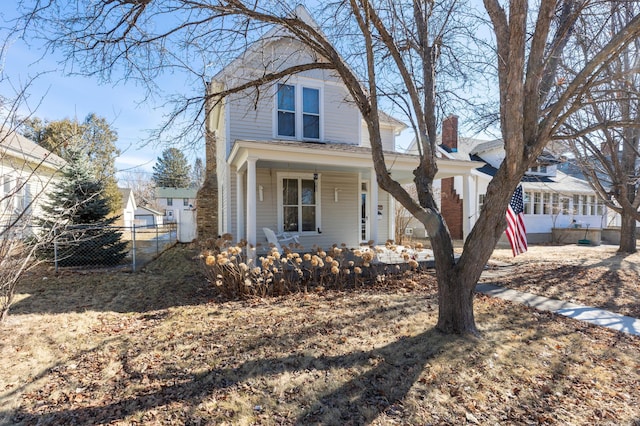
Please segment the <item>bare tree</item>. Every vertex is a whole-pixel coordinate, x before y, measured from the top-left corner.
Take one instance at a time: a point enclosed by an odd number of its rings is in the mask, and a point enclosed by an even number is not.
[[[637,242],[636,221],[640,219],[640,196],[638,192],[640,175],[640,77],[637,70],[640,65],[640,39],[635,39],[605,66],[595,83],[585,92],[584,107],[572,115],[567,121],[559,138],[566,138],[579,167],[598,195],[608,207],[621,215],[621,234],[619,252],[635,252]],[[639,9],[636,2],[613,2],[599,6],[602,13],[586,15],[577,22],[578,29],[572,56],[564,58],[566,72],[570,74],[607,43],[611,34],[617,33],[634,18]]]
[[[275,26],[302,44],[312,53],[304,63],[289,64],[284,60],[235,86],[209,91],[208,96],[215,101],[233,93],[260,88],[294,74],[315,69],[331,69],[344,83],[367,126],[378,184],[427,227],[434,253],[439,291],[438,329],[446,333],[477,334],[473,310],[474,287],[494,247],[506,227],[505,213],[510,197],[526,171],[570,113],[578,109],[594,77],[640,32],[640,18],[633,19],[592,55],[580,71],[563,85],[555,84],[559,59],[573,31],[575,22],[590,4],[588,0],[540,0],[535,9],[525,0],[512,0],[503,5],[499,0],[483,0],[495,39],[495,68],[498,79],[500,107],[499,120],[507,157],[489,186],[481,215],[465,242],[463,255],[455,262],[451,237],[437,206],[432,185],[437,171],[437,107],[439,78],[462,62],[451,47],[459,37],[466,38],[465,28],[472,26],[460,0],[442,2],[345,0],[324,4],[318,14],[327,33],[291,8],[286,1],[199,0],[181,1],[78,1],[38,3],[25,18],[30,30],[40,31],[52,48],[65,50],[75,69],[109,78],[113,69],[124,69],[126,78],[135,76],[151,84],[158,73],[168,67],[188,68],[203,85],[208,81],[204,69],[212,62],[226,63],[231,55],[242,53],[247,45]],[[418,201],[387,173],[380,127],[380,109],[389,102],[403,109],[415,130],[420,152],[419,163],[414,172]],[[201,96],[186,99],[178,113],[195,104],[200,112],[204,104]],[[443,51],[453,54],[445,70]],[[392,82],[396,90],[390,92],[384,83]],[[349,46],[361,52],[356,56]]]
[[[36,251],[42,242],[50,240],[52,235],[36,235],[33,228],[33,216],[37,208],[38,201],[43,195],[45,189],[55,177],[44,165],[46,158],[39,158],[31,152],[30,147],[20,141],[16,129],[20,123],[17,110],[25,105],[26,91],[29,85],[16,90],[15,96],[8,98],[3,96],[0,100],[1,115],[0,126],[0,293],[0,322],[6,319],[14,299],[16,288],[23,274],[37,263],[35,256]],[[7,77],[0,69],[0,81],[7,82]]]
[[[135,168],[121,173],[119,179],[122,185],[132,189],[136,203],[139,206],[152,207],[150,208],[158,209],[155,200],[155,186],[150,173],[138,168]]]

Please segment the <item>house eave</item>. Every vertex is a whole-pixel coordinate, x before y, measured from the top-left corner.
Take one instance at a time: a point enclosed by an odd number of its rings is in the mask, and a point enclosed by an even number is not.
[[[372,157],[370,148],[344,144],[323,144],[298,142],[237,140],[234,144],[227,163],[238,170],[244,169],[248,159],[254,159],[263,163],[286,164],[291,167],[298,165],[310,165],[316,168],[320,165],[330,165],[338,168],[368,170],[372,168]],[[413,173],[419,163],[419,156],[405,153],[388,151],[384,153],[387,166],[392,175],[397,174],[398,180],[412,179]],[[438,172],[436,179],[470,174],[472,170],[480,166],[479,162],[448,159],[438,159]]]

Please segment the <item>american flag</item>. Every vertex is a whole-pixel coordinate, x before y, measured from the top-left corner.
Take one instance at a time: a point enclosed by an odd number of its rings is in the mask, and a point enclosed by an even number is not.
[[[519,185],[512,196],[506,214],[508,225],[505,232],[510,243],[514,257],[528,250],[526,232],[524,221],[524,214],[523,193],[522,186]]]

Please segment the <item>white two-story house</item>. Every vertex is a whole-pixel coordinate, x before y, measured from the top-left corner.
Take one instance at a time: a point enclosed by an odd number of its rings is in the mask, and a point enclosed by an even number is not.
[[[383,243],[394,236],[394,199],[378,187],[373,166],[367,128],[344,83],[329,70],[313,70],[300,73],[262,87],[230,95],[214,106],[208,115],[207,127],[215,139],[218,192],[218,229],[220,234],[229,233],[236,239],[246,239],[250,245],[262,244],[265,248],[267,241],[263,228],[296,234],[304,247],[310,249],[315,245],[326,248],[335,243],[355,247],[364,242]],[[300,43],[280,30],[273,30],[256,42],[240,57],[220,70],[213,78],[210,85],[214,92],[239,85],[267,72],[276,71],[297,63],[306,63],[322,60]],[[383,113],[381,120],[383,143],[388,171],[398,181],[411,181],[419,157],[396,151],[395,138],[406,125]],[[468,177],[476,165],[468,160],[443,159],[439,166],[439,177],[463,175]],[[305,9],[299,6],[294,13],[315,25]]]
[[[159,187],[155,189],[155,205],[160,211],[164,213],[163,219],[164,223],[172,223],[180,221],[182,211],[191,211],[196,207],[197,201],[197,189],[193,188],[179,188]]]

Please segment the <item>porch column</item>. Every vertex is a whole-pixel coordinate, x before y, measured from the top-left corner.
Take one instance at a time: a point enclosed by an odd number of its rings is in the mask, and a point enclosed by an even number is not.
[[[370,220],[370,239],[374,241],[374,243],[378,244],[378,186],[376,174],[374,167],[370,171],[370,210],[369,214]]]
[[[244,214],[244,191],[243,174],[241,170],[236,170],[236,224],[237,228],[236,241],[239,241],[245,237]]]
[[[247,182],[246,205],[247,215],[246,236],[248,247],[254,247],[252,249],[248,248],[248,254],[249,258],[255,258],[257,238],[256,225],[257,202],[256,201],[256,163],[257,159],[254,157],[249,157],[247,160]]]
[[[471,211],[474,204],[471,193],[472,177],[470,174],[462,175],[463,191],[463,210],[462,214],[463,240],[467,237],[469,233],[471,228],[470,224],[472,219],[472,215]]]

